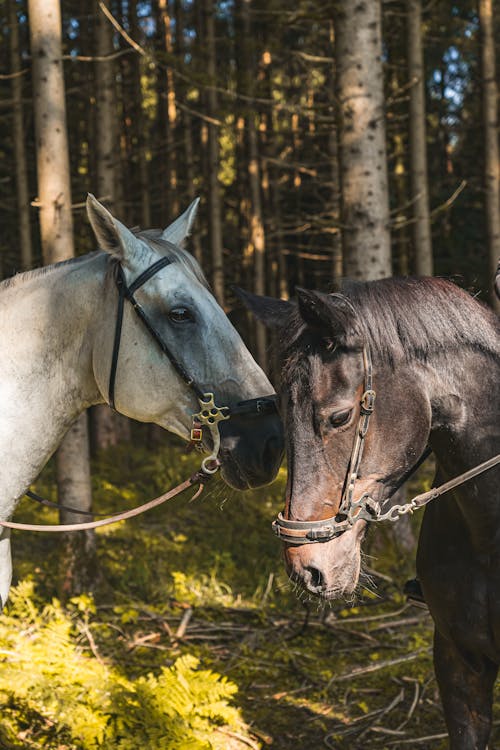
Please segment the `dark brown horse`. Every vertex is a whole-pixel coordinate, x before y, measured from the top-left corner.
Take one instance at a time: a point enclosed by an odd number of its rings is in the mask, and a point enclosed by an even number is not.
[[[329,295],[301,290],[296,304],[244,294],[248,306],[268,325],[280,327],[281,365],[280,401],[285,427],[289,471],[284,518],[292,521],[292,532],[303,522],[346,517],[338,512],[348,490],[346,482],[351,473],[356,435],[363,431],[367,413],[371,414],[351,500],[355,504],[365,495],[386,511],[393,492],[430,443],[437,459],[439,483],[452,478],[500,452],[500,320],[488,309],[448,281],[437,279],[389,279],[348,285],[342,294]],[[427,505],[419,540],[417,570],[435,624],[434,661],[453,750],[485,749],[491,726],[492,690],[500,662],[500,474],[498,466]],[[309,591],[326,599],[352,595],[357,585],[361,564],[360,549],[368,522],[359,519],[343,531],[285,544],[285,559],[289,574]],[[368,367],[372,368],[376,407],[366,397]]]

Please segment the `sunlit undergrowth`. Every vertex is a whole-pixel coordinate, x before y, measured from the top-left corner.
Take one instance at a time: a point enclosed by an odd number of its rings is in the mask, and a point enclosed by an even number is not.
[[[180,656],[171,667],[162,666],[158,675],[149,674],[133,681],[127,679],[94,652],[93,656],[81,645],[81,634],[89,636],[88,622],[75,617],[71,610],[87,612],[89,604],[84,597],[72,601],[69,610],[63,611],[56,601],[38,608],[34,603],[32,583],[24,582],[13,590],[9,612],[0,619],[0,639],[3,662],[0,678],[0,692],[4,733],[37,747],[36,736],[42,729],[61,747],[72,743],[85,748],[117,748],[121,750],[168,748],[190,748],[200,750],[224,745],[222,736],[216,742],[217,727],[241,729],[242,723],[237,710],[227,703],[237,690],[233,683],[208,670],[198,670],[199,660],[191,655]],[[28,727],[19,733],[20,722]]]
[[[282,750],[326,747],[353,750],[364,748],[445,748],[444,729],[431,662],[431,623],[426,611],[407,606],[401,588],[414,569],[413,553],[403,553],[387,527],[372,530],[367,550],[376,556],[365,561],[372,581],[353,607],[340,603],[323,606],[294,590],[284,574],[279,547],[268,526],[282,502],[285,473],[270,488],[248,493],[233,492],[217,478],[197,502],[188,503],[189,493],[145,516],[98,531],[100,580],[93,596],[83,596],[63,606],[57,602],[57,574],[60,543],[54,535],[14,534],[15,570],[20,582],[0,623],[0,748],[48,748],[52,750],[122,749],[271,748]],[[94,464],[96,511],[113,512],[151,498],[187,477],[196,465],[197,457],[184,455],[178,447],[169,445],[149,451],[122,447],[110,451]],[[23,520],[56,521],[55,513],[23,502],[16,516]],[[44,494],[53,492],[50,467],[36,488]]]

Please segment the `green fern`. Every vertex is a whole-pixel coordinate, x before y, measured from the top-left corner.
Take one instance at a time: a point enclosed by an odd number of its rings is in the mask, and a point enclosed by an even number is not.
[[[72,621],[57,601],[42,608],[36,607],[31,583],[24,582],[13,590],[8,612],[0,617],[0,702],[9,709],[9,721],[4,723],[5,747],[10,742],[15,747],[21,728],[33,722],[33,716],[37,717],[39,726],[46,726],[44,744],[30,744],[31,747],[51,747],[45,740],[51,734],[60,738],[54,746],[59,746],[61,737],[76,750],[100,750],[111,747],[122,750],[213,750],[223,746],[218,740],[217,727],[230,727],[244,733],[244,726],[237,709],[229,704],[237,690],[235,685],[215,672],[199,669],[199,660],[189,655],[182,656],[170,667],[164,667],[158,675],[149,674],[134,681],[126,679],[115,670],[88,654],[78,642]],[[37,735],[44,734],[38,727]]]

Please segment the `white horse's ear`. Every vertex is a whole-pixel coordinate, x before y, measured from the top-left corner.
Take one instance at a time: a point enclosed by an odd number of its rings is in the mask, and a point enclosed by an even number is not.
[[[196,217],[200,199],[196,198],[190,205],[183,214],[182,214],[170,225],[162,232],[162,239],[172,243],[179,247],[183,246],[187,237],[191,234],[192,226]]]
[[[90,192],[87,197],[86,206],[88,217],[100,248],[117,258],[126,264],[127,260],[131,259],[137,248],[138,242],[134,234],[109,212]]]

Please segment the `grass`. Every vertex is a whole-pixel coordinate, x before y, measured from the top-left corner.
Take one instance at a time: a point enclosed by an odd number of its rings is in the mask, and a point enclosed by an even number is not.
[[[199,669],[211,670],[238,691],[223,700],[236,712],[232,726],[213,719],[207,747],[246,748],[271,747],[275,750],[330,748],[355,750],[363,748],[445,748],[444,727],[431,661],[432,626],[426,611],[407,605],[401,592],[405,579],[413,575],[413,553],[403,552],[391,527],[373,528],[367,547],[372,586],[361,593],[354,607],[338,602],[324,607],[295,590],[284,574],[279,545],[269,530],[271,520],[281,507],[286,473],[282,470],[277,481],[266,489],[242,494],[230,490],[217,477],[194,504],[185,495],[142,517],[97,531],[97,544],[100,578],[96,591],[58,608],[62,620],[70,623],[67,639],[89,665],[112,675],[112,684],[121,682],[133,691],[147,679],[157,679],[164,669],[174,669],[179,658],[195,659]],[[104,454],[93,466],[95,508],[101,512],[114,512],[151,498],[187,477],[198,460],[168,443],[152,451],[121,446]],[[45,704],[20,700],[0,684],[0,694],[8,707],[8,723],[2,748],[28,747],[73,750],[107,745],[90,745],[68,729],[64,717],[47,711]],[[33,585],[31,600],[38,614],[57,596],[60,544],[53,535],[14,534],[15,573],[22,586]],[[55,522],[55,511],[36,508],[24,500],[16,515],[17,519]],[[35,489],[42,493],[54,493],[50,466]],[[419,491],[430,476],[423,474],[411,489]],[[128,715],[122,700],[114,710]],[[171,750],[167,740],[154,746]],[[39,671],[33,670],[33,682],[40,680]],[[175,747],[189,749],[188,741]],[[8,666],[10,656],[0,656]]]

